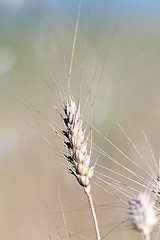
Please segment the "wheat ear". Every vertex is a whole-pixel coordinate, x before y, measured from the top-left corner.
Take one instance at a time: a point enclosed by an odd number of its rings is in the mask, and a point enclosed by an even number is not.
[[[139,194],[138,196],[129,200],[129,206],[128,208],[129,218],[132,225],[132,228],[141,233],[142,234],[144,239],[146,240],[150,240],[150,234],[156,224],[158,220],[158,215],[155,208],[155,202],[153,198],[152,200],[152,193],[149,189],[145,189],[145,191],[140,193]]]
[[[76,105],[75,101],[74,101],[73,97],[69,96],[68,100],[66,102],[63,107],[65,113],[65,117],[63,117],[63,120],[65,124],[66,128],[63,132],[63,135],[67,138],[67,142],[65,142],[65,144],[68,150],[70,156],[66,156],[68,161],[71,163],[71,168],[69,168],[70,173],[74,175],[78,181],[81,186],[83,187],[88,199],[92,214],[94,222],[97,238],[97,240],[100,240],[100,234],[95,210],[91,193],[91,188],[90,179],[91,179],[93,175],[94,167],[90,165],[90,154],[87,153],[87,142],[85,139],[85,132],[82,128],[83,119],[82,118],[80,110],[80,104]]]

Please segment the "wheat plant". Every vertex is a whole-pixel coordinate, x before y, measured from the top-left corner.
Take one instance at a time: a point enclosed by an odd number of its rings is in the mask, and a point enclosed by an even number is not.
[[[98,224],[91,193],[91,185],[90,181],[93,175],[94,167],[90,165],[90,161],[91,155],[87,153],[87,142],[85,138],[85,132],[82,128],[83,121],[80,110],[80,105],[77,106],[73,99],[70,95],[68,100],[64,106],[64,110],[66,117],[63,118],[66,128],[63,132],[64,136],[66,137],[68,141],[67,142],[65,141],[66,146],[68,150],[69,154],[66,158],[70,163],[72,167],[70,168],[69,169],[70,173],[74,175],[78,181],[81,186],[83,187],[86,194],[88,198],[92,213],[94,221],[97,237],[98,240],[100,240],[100,236]]]

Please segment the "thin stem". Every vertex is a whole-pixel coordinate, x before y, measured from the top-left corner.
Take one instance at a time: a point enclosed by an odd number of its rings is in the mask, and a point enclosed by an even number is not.
[[[96,214],[93,202],[92,196],[90,192],[88,193],[86,190],[85,192],[87,195],[89,203],[91,210],[94,223],[96,232],[97,240],[100,240],[101,239],[100,234],[98,223]]]
[[[60,190],[58,190],[58,194],[61,208],[62,212],[63,221],[64,225],[65,234],[66,236],[64,237],[68,240],[68,234],[66,221],[64,212],[63,205],[60,193]]]
[[[150,240],[150,235],[148,234],[146,235],[144,235],[144,240]]]

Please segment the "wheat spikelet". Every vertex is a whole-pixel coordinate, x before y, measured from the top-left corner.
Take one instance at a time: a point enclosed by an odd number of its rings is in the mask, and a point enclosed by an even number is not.
[[[143,237],[148,240],[150,239],[150,234],[156,224],[158,220],[157,214],[155,208],[155,202],[153,198],[152,200],[152,196],[148,189],[147,188],[144,192],[140,192],[137,197],[135,197],[129,200],[129,204],[128,211],[130,221],[132,225],[132,228],[141,233],[142,233]]]
[[[82,126],[83,120],[80,113],[80,105],[77,106],[71,96],[69,96],[69,98],[67,102],[64,106],[64,111],[66,115],[66,118],[64,118],[64,122],[67,128],[63,133],[67,138],[69,142],[65,142],[69,152],[69,154],[68,158],[72,165],[72,168],[70,168],[70,172],[76,177],[81,186],[83,186],[88,194],[90,193],[90,187],[91,189],[90,180],[93,175],[93,166],[90,167],[90,154],[87,153],[87,143],[85,139],[85,131],[83,131]]]

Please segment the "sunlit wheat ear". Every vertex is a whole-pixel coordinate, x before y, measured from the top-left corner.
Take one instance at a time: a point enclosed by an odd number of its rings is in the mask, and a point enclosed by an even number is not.
[[[71,96],[69,96],[69,98],[67,102],[64,107],[65,115],[66,113],[66,118],[63,119],[67,129],[62,133],[66,136],[68,140],[66,143],[67,149],[68,147],[69,154],[68,158],[72,166],[72,168],[70,168],[70,172],[75,176],[80,184],[80,185],[84,187],[86,192],[89,194],[91,189],[90,180],[92,178],[93,174],[93,166],[90,167],[90,156],[87,152],[87,143],[85,139],[85,133],[82,128],[83,119],[82,118],[80,112],[80,108],[79,104],[78,107]]]
[[[129,205],[128,209],[129,219],[132,225],[132,228],[141,233],[143,236],[145,240],[150,240],[150,234],[158,221],[158,215],[155,208],[155,202],[153,198],[152,200],[152,194],[147,188],[146,191],[139,193],[139,195],[129,200]]]
[[[68,140],[64,142],[68,150],[69,154],[67,157],[68,160],[71,164],[71,168],[69,168],[69,171],[75,176],[79,183],[84,189],[86,194],[87,194],[88,199],[91,209],[96,231],[97,239],[100,240],[100,236],[98,224],[94,207],[91,192],[91,186],[90,181],[93,175],[94,167],[90,165],[90,154],[88,154],[87,149],[87,142],[85,138],[85,132],[82,128],[83,121],[80,110],[80,104],[76,105],[76,104],[73,98],[69,95],[68,99],[64,105],[63,108],[64,108],[65,116],[63,119],[66,128],[63,132],[63,134],[67,139]]]

